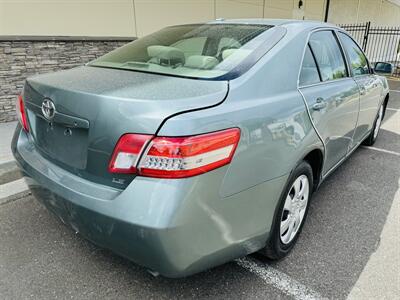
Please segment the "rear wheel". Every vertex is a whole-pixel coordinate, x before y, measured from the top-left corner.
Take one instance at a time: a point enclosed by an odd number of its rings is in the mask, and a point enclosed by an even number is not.
[[[384,104],[382,104],[379,109],[378,112],[377,116],[375,120],[373,128],[371,131],[370,135],[364,140],[363,144],[368,146],[372,146],[375,142],[378,136],[379,131],[383,120],[385,108]]]
[[[307,162],[303,161],[294,169],[282,194],[269,239],[265,248],[259,251],[270,259],[279,259],[287,255],[295,245],[304,223],[308,210],[310,199],[312,194],[313,180],[312,168]]]

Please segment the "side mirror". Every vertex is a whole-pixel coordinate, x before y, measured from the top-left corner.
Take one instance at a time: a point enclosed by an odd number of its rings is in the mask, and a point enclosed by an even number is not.
[[[394,68],[392,64],[391,63],[381,62],[376,62],[373,69],[374,69],[374,72],[380,74],[385,74],[389,75],[393,74],[394,70]]]

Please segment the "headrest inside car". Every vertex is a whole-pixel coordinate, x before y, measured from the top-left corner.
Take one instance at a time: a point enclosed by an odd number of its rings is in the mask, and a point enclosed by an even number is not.
[[[154,46],[149,46],[147,49],[148,55],[152,58],[156,58],[159,63],[162,64],[172,65],[183,64],[185,63],[185,59],[184,52],[178,48],[166,46],[156,45],[152,45]]]
[[[233,57],[234,57],[241,60],[242,59],[243,59],[250,54],[251,50],[241,49],[227,49],[222,52],[222,59],[224,60],[228,58],[229,56],[234,55]]]
[[[185,62],[185,67],[199,69],[207,69],[205,70],[213,69],[219,62],[216,58],[211,56],[194,55],[189,57],[188,56],[186,63]]]

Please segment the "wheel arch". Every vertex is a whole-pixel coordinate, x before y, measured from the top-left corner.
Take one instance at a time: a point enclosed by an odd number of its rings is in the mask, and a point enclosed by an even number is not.
[[[388,92],[384,98],[383,103],[384,107],[383,116],[383,118],[385,117],[386,109],[388,104],[389,98],[389,94]]]
[[[303,160],[310,164],[311,167],[313,172],[313,188],[314,190],[318,187],[321,180],[321,176],[323,167],[324,155],[322,150],[318,148],[317,148],[310,151],[304,156],[302,160]]]

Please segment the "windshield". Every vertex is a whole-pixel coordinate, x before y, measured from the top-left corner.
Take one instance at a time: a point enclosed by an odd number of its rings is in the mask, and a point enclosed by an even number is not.
[[[231,24],[196,24],[168,27],[145,37],[136,40],[109,53],[91,62],[88,66],[105,67],[165,74],[177,76],[199,78],[213,78],[222,76],[236,68],[247,59],[265,42],[265,39],[258,36],[273,27],[269,25]]]

